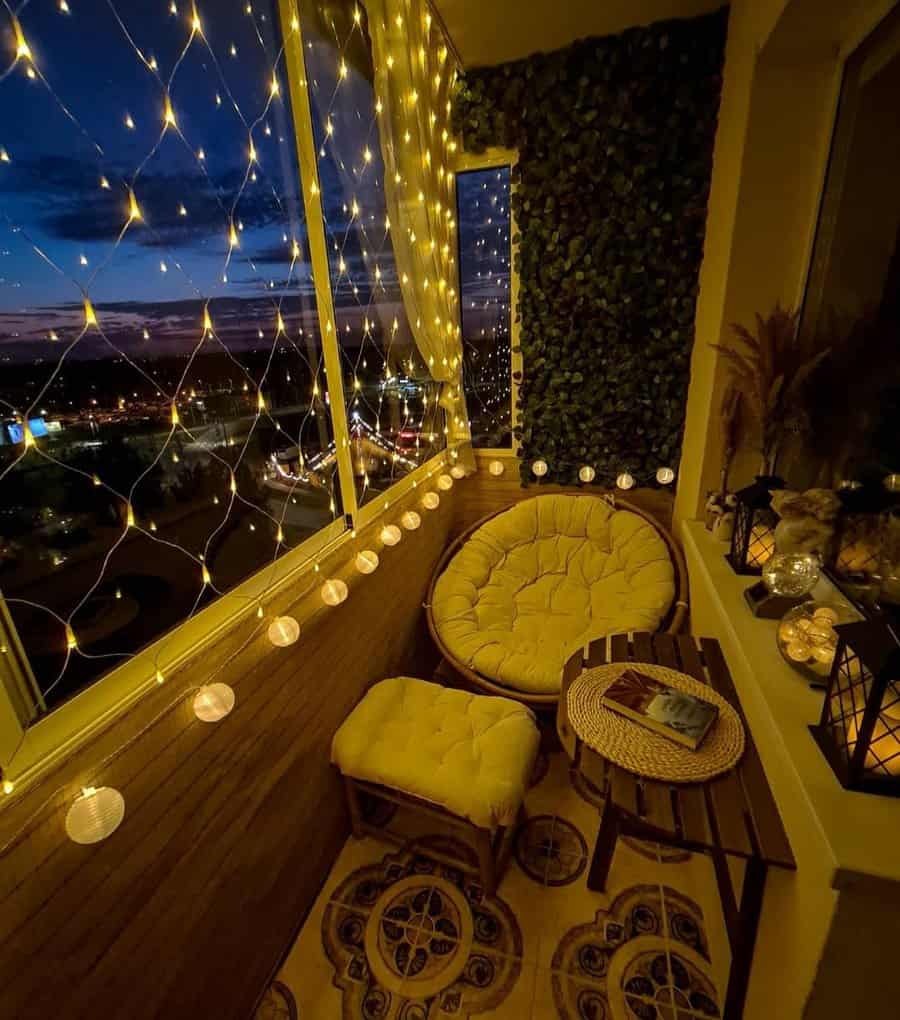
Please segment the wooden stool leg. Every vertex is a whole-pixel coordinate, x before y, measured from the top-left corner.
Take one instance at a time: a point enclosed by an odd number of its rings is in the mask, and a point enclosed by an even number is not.
[[[489,829],[475,828],[475,841],[479,862],[480,873],[484,894],[489,896],[494,894],[496,887],[496,878],[492,834]]]
[[[344,786],[353,834],[355,838],[360,839],[365,835],[362,813],[357,790],[352,778],[343,775]]]
[[[619,812],[608,790],[607,792],[596,843],[587,880],[587,888],[592,891],[604,892],[618,836],[619,820]]]

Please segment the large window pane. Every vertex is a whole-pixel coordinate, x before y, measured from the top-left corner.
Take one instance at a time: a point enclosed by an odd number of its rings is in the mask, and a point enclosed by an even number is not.
[[[463,338],[465,391],[474,447],[483,448],[510,448],[512,439],[511,416],[510,264],[510,167],[502,167],[464,172],[457,175],[457,194],[460,253],[461,308]]]
[[[189,4],[86,2],[63,5],[36,1],[19,6],[21,22],[0,11],[0,31],[20,58],[0,74],[0,415],[0,585],[48,706],[53,706],[331,522],[341,513],[289,98],[275,2],[207,6],[196,23]]]
[[[443,411],[438,405],[439,386],[432,380],[414,342],[400,293],[384,193],[384,170],[378,124],[380,103],[374,93],[371,48],[364,9],[352,0],[322,6],[311,0],[302,0],[300,10],[328,245],[332,286],[350,429],[352,459],[360,503],[367,502],[445,446]]]

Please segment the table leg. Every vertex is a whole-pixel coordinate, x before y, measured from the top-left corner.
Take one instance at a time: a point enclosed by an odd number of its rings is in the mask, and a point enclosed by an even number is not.
[[[614,852],[619,830],[619,811],[608,792],[605,800],[595,847],[587,880],[587,888],[592,891],[604,892]]]
[[[723,1017],[727,1020],[742,1020],[763,900],[768,869],[768,865],[758,858],[752,857],[747,860],[738,915],[736,936],[732,949],[732,958]]]

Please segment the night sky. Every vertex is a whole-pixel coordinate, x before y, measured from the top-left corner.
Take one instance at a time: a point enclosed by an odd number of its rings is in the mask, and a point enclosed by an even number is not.
[[[5,71],[0,71],[0,143],[12,161],[0,164],[0,358],[19,360],[54,357],[50,329],[64,342],[76,334],[82,322],[80,286],[87,287],[106,334],[121,348],[142,357],[189,351],[200,335],[203,299],[210,298],[212,319],[229,344],[254,343],[258,328],[271,338],[279,298],[288,326],[316,329],[303,211],[280,38],[271,16],[274,5],[256,3],[251,17],[242,3],[216,4],[214,16],[200,9],[204,35],[213,52],[195,38],[171,80],[171,102],[183,140],[171,127],[154,151],[163,123],[166,83],[190,35],[190,11],[183,2],[174,16],[163,2],[120,3],[116,9],[134,44],[159,67],[156,74],[140,60],[109,4],[96,0],[71,0],[69,14],[61,13],[55,0],[29,0],[19,16],[35,65],[50,86],[27,76],[27,61],[6,65],[16,49],[9,13],[0,12]],[[234,222],[243,228],[224,283],[221,276],[228,252],[229,212],[248,170],[249,126],[265,112],[276,58],[280,93],[252,134],[258,156],[257,181],[248,180],[235,209]],[[323,107],[334,85],[335,44],[309,31],[307,61],[319,88],[313,95],[315,108]],[[322,160],[321,173],[327,222],[338,237],[346,234],[348,181],[339,178],[334,161]],[[352,96],[371,107],[371,86],[353,69],[340,108],[339,130],[362,132]],[[343,252],[366,300],[368,283],[362,271],[359,240],[351,230]],[[115,240],[127,219],[127,184],[132,181],[143,216],[114,251]],[[377,167],[352,186],[363,208],[376,206]],[[112,355],[110,348],[90,333],[72,354],[83,358]],[[304,253],[288,282],[292,240],[298,240]],[[59,266],[60,274],[35,254],[26,237]],[[392,265],[381,265],[388,287],[394,277]]]

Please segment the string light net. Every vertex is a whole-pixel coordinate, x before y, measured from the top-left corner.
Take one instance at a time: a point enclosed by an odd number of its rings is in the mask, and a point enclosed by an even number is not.
[[[457,175],[457,196],[459,227],[461,310],[464,363],[464,386],[471,427],[473,448],[510,448],[512,443],[511,405],[510,270],[510,170],[509,166],[465,172]]]
[[[414,338],[415,327],[424,313],[415,305],[409,270],[402,270],[400,252],[411,244],[396,215],[398,197],[422,189],[396,166],[392,142],[381,134],[399,98],[378,89],[367,10],[354,2],[339,1],[324,6],[309,0],[300,0],[305,59],[323,207],[335,317],[350,426],[351,455],[359,503],[366,503],[447,445],[439,375]],[[414,243],[431,248],[433,235],[422,226]],[[406,51],[398,44],[396,61]]]
[[[312,282],[283,43],[275,4],[121,3],[117,0],[65,4],[0,0],[0,553],[0,588],[31,667],[25,681],[37,712],[61,701],[341,515],[331,420]]]

